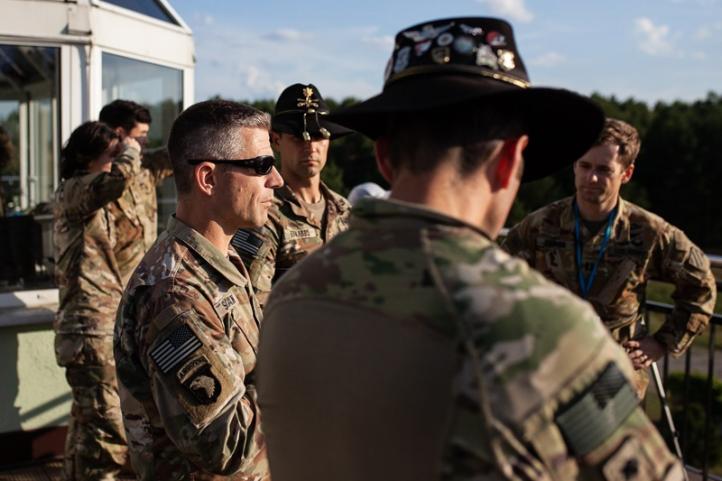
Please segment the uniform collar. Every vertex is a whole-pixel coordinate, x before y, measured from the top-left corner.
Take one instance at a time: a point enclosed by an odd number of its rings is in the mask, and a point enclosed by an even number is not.
[[[612,226],[612,233],[618,232],[618,229],[626,227],[628,217],[627,212],[629,208],[627,202],[619,195],[618,206],[617,205],[618,210]],[[566,199],[564,208],[560,219],[563,227],[568,227],[573,230],[574,229],[575,219],[573,207],[576,195],[574,195]],[[601,229],[597,234],[603,233]],[[587,229],[584,225],[583,229]]]
[[[238,269],[231,261],[228,256],[219,251],[211,242],[202,235],[172,215],[168,220],[167,229],[169,236],[177,239],[182,242],[191,249],[219,273],[229,281],[238,286],[245,286],[247,282],[246,278],[240,273]],[[233,253],[229,250],[229,255],[234,255]]]
[[[289,203],[291,207],[292,212],[299,217],[308,218],[309,214],[305,208],[304,208],[296,195],[286,183],[280,188],[275,190],[275,195],[280,199]],[[345,199],[334,192],[324,183],[320,181],[320,189],[322,197],[326,200],[328,209],[334,209],[342,212]]]
[[[352,214],[351,225],[356,226],[375,219],[399,217],[416,219],[424,222],[436,224],[442,224],[455,227],[464,227],[472,230],[484,237],[491,240],[490,236],[478,227],[442,213],[425,207],[419,204],[392,199],[381,199],[369,198],[360,200],[352,209]]]

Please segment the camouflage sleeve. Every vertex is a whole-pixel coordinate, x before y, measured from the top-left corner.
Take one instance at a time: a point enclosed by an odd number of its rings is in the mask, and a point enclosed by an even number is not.
[[[669,451],[660,435],[640,408],[631,384],[633,369],[624,352],[611,338],[589,305],[576,298],[568,291],[545,280],[523,263],[496,251],[478,261],[478,271],[471,265],[464,266],[456,277],[463,283],[449,288],[451,303],[461,321],[464,362],[456,381],[456,417],[453,421],[453,449],[444,461],[456,475],[446,479],[472,480],[490,463],[507,474],[509,479],[567,480],[586,479],[638,479],[653,480],[682,479],[681,465]],[[488,268],[496,263],[501,269]]]
[[[76,185],[72,192],[68,192],[65,197],[67,204],[66,208],[69,215],[82,216],[93,212],[121,196],[129,180],[140,172],[140,151],[128,145],[112,164],[110,172],[102,172],[93,177],[89,184],[81,185]]]
[[[280,240],[274,222],[270,219],[265,225],[258,229],[240,229],[233,237],[231,244],[236,250],[241,258],[249,274],[256,297],[261,307],[265,306],[271,290],[276,268],[276,255]]]
[[[246,376],[241,356],[235,351],[224,332],[221,322],[208,302],[197,299],[189,303],[187,293],[182,295],[169,294],[166,299],[168,307],[156,315],[146,336],[139,345],[147,347],[142,351],[142,360],[148,372],[152,394],[165,431],[178,449],[201,469],[223,475],[234,473],[242,466],[249,454],[247,449],[258,428],[258,413],[255,387]]]
[[[675,287],[672,297],[674,301],[674,308],[661,328],[654,334],[655,338],[667,348],[668,352],[678,356],[684,352],[696,336],[706,328],[713,313],[716,299],[716,283],[707,258],[700,248],[690,241],[682,231],[670,225],[666,224],[658,239],[658,255],[650,275],[651,279],[672,283]]]
[[[532,262],[534,258],[533,245],[529,243],[529,229],[528,222],[525,222],[526,218],[511,228],[510,229],[501,246],[507,252],[512,255],[523,259],[533,266]]]
[[[162,182],[166,178],[173,175],[172,167],[167,148],[165,147],[158,147],[160,148],[150,149],[143,153],[142,162],[142,166],[151,172],[153,181],[156,186]]]

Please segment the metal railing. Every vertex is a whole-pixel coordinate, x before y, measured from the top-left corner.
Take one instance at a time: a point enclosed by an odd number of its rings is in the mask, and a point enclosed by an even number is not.
[[[681,410],[677,410],[675,422],[681,439],[678,439],[685,457],[685,466],[688,472],[698,475],[704,480],[722,481],[722,474],[710,474],[710,450],[714,448],[712,436],[713,428],[718,431],[717,436],[722,438],[722,425],[715,425],[715,413],[713,413],[715,376],[716,338],[718,326],[722,326],[722,314],[713,314],[707,331],[708,339],[706,345],[707,359],[704,400],[704,421],[702,445],[702,466],[692,466],[687,461],[687,453],[690,446],[689,431],[691,430],[690,413],[691,400],[690,395],[690,387],[693,351],[696,352],[703,347],[691,345],[684,354],[684,365],[682,387],[682,393],[673,393],[673,398],[681,394]],[[722,256],[708,256],[716,275],[718,292],[722,284]],[[657,302],[647,301],[647,312],[654,312],[666,314],[672,311],[673,306]],[[667,354],[661,362],[663,371],[662,378],[666,391],[670,375],[670,359]],[[678,433],[670,432],[671,437]],[[718,415],[722,419],[722,412]]]

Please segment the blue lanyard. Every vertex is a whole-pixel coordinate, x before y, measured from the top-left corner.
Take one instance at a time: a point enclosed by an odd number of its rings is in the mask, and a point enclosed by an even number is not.
[[[597,273],[598,266],[606,250],[611,234],[613,222],[617,212],[617,207],[609,214],[604,236],[602,240],[596,260],[588,277],[585,280],[582,258],[582,241],[580,233],[580,216],[577,204],[574,201],[575,227],[575,238],[576,256],[579,286],[582,298],[586,298],[592,286]]]

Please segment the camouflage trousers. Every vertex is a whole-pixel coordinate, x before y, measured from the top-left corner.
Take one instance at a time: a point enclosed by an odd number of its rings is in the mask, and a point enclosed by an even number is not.
[[[55,351],[58,364],[66,368],[66,377],[72,392],[72,407],[65,448],[65,479],[69,481],[94,480],[116,480],[127,461],[127,442],[122,420],[113,353],[113,336],[91,336],[68,334],[57,334],[55,338]]]

